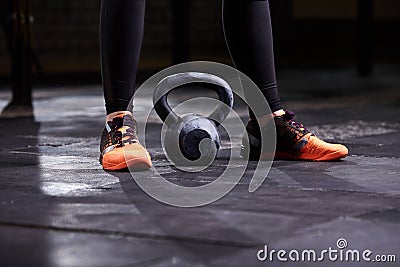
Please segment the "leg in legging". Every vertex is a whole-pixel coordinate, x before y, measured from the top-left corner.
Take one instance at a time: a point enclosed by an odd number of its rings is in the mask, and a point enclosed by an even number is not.
[[[263,94],[268,102],[273,113],[276,130],[276,147],[275,158],[303,160],[324,161],[337,160],[347,156],[348,150],[345,146],[337,144],[329,144],[319,139],[314,135],[302,124],[294,120],[294,113],[283,111],[277,88],[274,63],[273,44],[269,6],[268,0],[224,0],[224,27],[226,40],[230,50],[231,55],[238,69],[248,75],[261,89]],[[251,117],[246,127],[249,138],[247,142],[245,138],[242,147],[245,156],[249,151],[250,158],[255,160],[264,159],[270,160],[269,156],[271,151],[265,150],[262,151],[262,139],[259,128],[253,114],[250,114]]]
[[[248,76],[258,85],[269,104],[273,113],[282,109],[281,101],[278,92],[275,70],[273,46],[273,40],[270,16],[269,3],[267,0],[263,1],[249,0],[224,0],[223,7],[223,22],[225,37],[231,56],[235,64],[236,68],[244,73]]]
[[[145,8],[145,0],[102,0],[101,15],[101,48],[103,83],[107,114],[105,127],[102,132],[100,146],[100,162],[105,170],[122,170],[128,168],[132,171],[137,170],[146,170],[152,166],[150,155],[144,147],[139,144],[136,129],[136,124],[132,116],[131,112],[127,111],[130,100],[134,93],[138,65],[141,47],[143,32]]]
[[[143,34],[145,7],[145,0],[102,0],[100,29],[101,39],[101,59],[104,94],[106,105],[107,114],[113,113],[126,110],[134,93],[137,72]]]

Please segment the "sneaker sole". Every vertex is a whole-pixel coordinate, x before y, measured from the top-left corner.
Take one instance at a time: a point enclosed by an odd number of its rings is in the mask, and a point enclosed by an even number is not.
[[[346,150],[340,150],[325,155],[315,159],[305,158],[304,159],[301,155],[297,156],[289,152],[277,152],[275,155],[275,160],[295,160],[312,161],[316,162],[329,161],[337,161],[341,159],[346,157],[348,155],[348,151]]]
[[[128,169],[131,171],[145,171],[152,167],[152,162],[147,159],[142,158],[139,158],[135,159],[131,159],[117,164],[104,161],[102,161],[102,165],[104,170],[113,171],[124,170]]]
[[[326,155],[320,158],[312,160],[315,161],[337,161],[341,159],[346,157],[348,155],[348,151],[343,150],[339,150]]]
[[[265,160],[269,160],[273,158],[275,160],[291,160],[312,161],[316,162],[329,161],[337,161],[344,158],[349,155],[348,154],[348,150],[339,150],[322,156],[318,158],[314,159],[303,158],[300,154],[296,155],[290,152],[276,152],[274,156],[270,153],[267,153],[260,155],[252,151],[258,151],[254,148],[250,147],[242,146],[241,157],[245,157],[245,155],[249,154],[249,160],[252,161]]]

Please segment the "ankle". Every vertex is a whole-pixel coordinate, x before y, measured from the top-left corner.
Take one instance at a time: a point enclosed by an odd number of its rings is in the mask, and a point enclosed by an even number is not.
[[[118,111],[107,115],[106,118],[106,122],[111,121],[116,117],[127,115],[133,116],[132,112],[128,111]]]
[[[281,116],[285,115],[285,111],[282,109],[279,110],[272,113],[273,117]]]
[[[259,123],[260,127],[263,127],[267,125],[272,119],[276,117],[285,115],[285,111],[282,109],[277,111],[276,111],[271,114],[262,116],[262,117],[257,120],[257,119],[250,116],[250,120],[249,121],[255,120],[256,121]]]

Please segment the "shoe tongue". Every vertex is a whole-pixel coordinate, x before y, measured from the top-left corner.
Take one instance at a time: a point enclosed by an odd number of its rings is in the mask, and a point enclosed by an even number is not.
[[[285,110],[285,113],[282,117],[286,120],[288,121],[293,120],[293,119],[295,115],[295,113],[291,111]]]
[[[116,130],[120,131],[120,129],[124,128],[124,114],[122,114],[114,117],[113,118],[111,121],[107,121],[106,124],[106,128],[108,132],[110,132],[114,129],[118,129]]]

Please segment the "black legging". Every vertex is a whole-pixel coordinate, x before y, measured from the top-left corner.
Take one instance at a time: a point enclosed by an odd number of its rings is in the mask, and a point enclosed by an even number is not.
[[[103,83],[107,114],[127,109],[130,100],[134,93],[136,77],[142,41],[145,9],[145,0],[102,0],[101,15],[101,23],[100,27]],[[223,21],[225,38],[233,60],[237,69],[249,76],[261,89],[273,112],[283,108],[278,93],[275,71],[273,48],[273,41],[268,0],[223,0]]]

